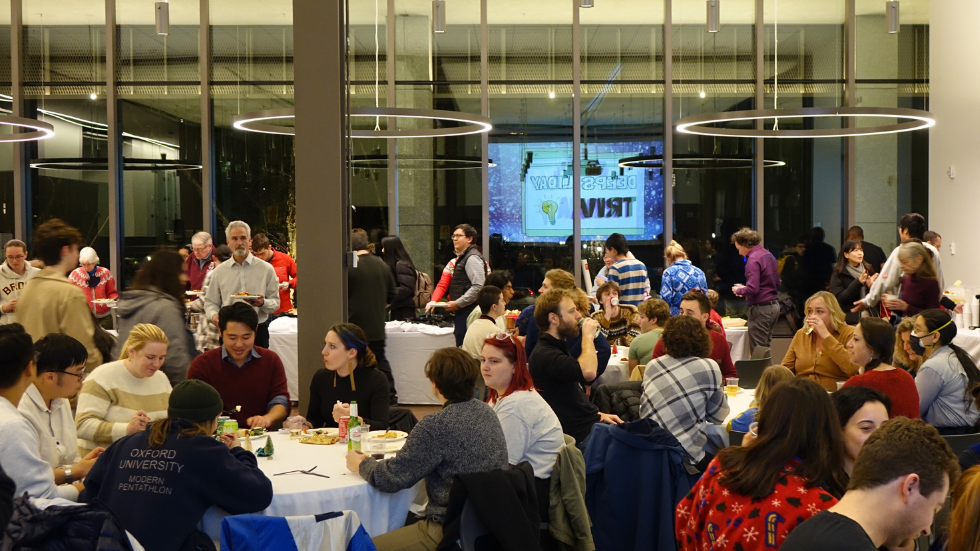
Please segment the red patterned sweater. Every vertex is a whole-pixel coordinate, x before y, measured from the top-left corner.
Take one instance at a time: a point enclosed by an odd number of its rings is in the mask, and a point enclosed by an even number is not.
[[[715,457],[699,481],[676,508],[675,531],[679,549],[686,551],[759,551],[777,549],[790,532],[807,519],[837,503],[837,499],[821,488],[807,488],[805,479],[794,473],[799,462],[795,459],[787,464],[772,493],[765,498],[757,500],[730,491],[719,482],[721,471],[719,460]]]

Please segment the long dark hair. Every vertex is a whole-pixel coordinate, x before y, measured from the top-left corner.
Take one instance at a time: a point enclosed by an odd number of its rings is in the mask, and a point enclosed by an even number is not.
[[[867,403],[882,403],[891,418],[892,400],[886,395],[874,389],[857,385],[842,388],[832,394],[832,399],[839,421],[841,429],[845,427],[851,418]]]
[[[381,246],[383,251],[382,256],[383,260],[387,263],[393,274],[395,274],[396,266],[398,262],[405,262],[415,270],[414,264],[409,254],[405,248],[400,238],[396,236],[389,236],[381,239]]]
[[[890,323],[880,318],[861,318],[858,325],[861,330],[863,339],[866,345],[873,353],[873,357],[865,367],[865,371],[873,370],[883,364],[888,365],[892,363],[895,344],[895,332]]]
[[[786,465],[795,457],[801,461],[796,474],[806,479],[806,487],[811,488],[820,486],[836,497],[842,496],[846,487],[843,466],[844,449],[836,413],[828,393],[819,385],[809,380],[797,378],[777,384],[766,400],[765,408],[759,411],[758,424],[758,439],[748,447],[730,447],[721,451],[718,456],[723,473],[719,481],[730,490],[755,499],[761,499],[771,494]]]
[[[845,253],[849,253],[856,249],[861,249],[863,252],[863,245],[861,241],[849,240],[844,242],[838,255],[838,259],[832,273],[835,274],[839,274],[845,270],[849,262],[845,257]],[[871,265],[865,261],[862,262],[868,275],[872,275],[874,271]]]
[[[970,401],[973,389],[980,384],[980,370],[970,355],[960,347],[952,343],[957,333],[956,324],[950,323],[951,319],[947,313],[939,309],[929,309],[923,311],[919,314],[922,318],[927,328],[931,332],[943,327],[938,333],[940,337],[940,344],[947,346],[954,352],[968,379],[965,390],[965,398]]]
[[[179,279],[184,269],[184,261],[178,253],[167,249],[161,249],[152,253],[149,259],[144,261],[135,277],[131,288],[141,290],[149,290],[153,287],[173,297],[182,305],[185,297],[184,286]]]

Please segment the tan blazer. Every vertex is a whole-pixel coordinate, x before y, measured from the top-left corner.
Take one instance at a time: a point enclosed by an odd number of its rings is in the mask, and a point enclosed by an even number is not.
[[[858,373],[860,366],[851,362],[849,352],[845,347],[853,337],[854,331],[853,326],[843,325],[823,341],[823,350],[818,354],[816,348],[816,331],[806,336],[802,329],[797,331],[781,364],[794,372],[799,377],[809,379],[819,384],[829,391],[837,391],[836,381],[844,381]]]
[[[94,325],[85,294],[64,275],[50,268],[46,268],[37,273],[28,283],[20,295],[17,305],[17,321],[23,325],[35,342],[50,333],[64,333],[80,341],[85,347],[88,353],[85,370],[87,373],[102,364],[102,358],[94,343]]]

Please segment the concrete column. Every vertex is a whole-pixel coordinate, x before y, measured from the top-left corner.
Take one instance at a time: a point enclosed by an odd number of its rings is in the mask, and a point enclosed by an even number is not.
[[[867,240],[880,246],[887,251],[897,243],[897,220],[903,213],[897,212],[898,137],[894,134],[856,138],[855,223],[863,228]],[[860,15],[856,17],[857,79],[898,79],[898,35],[886,33],[885,14],[875,15]],[[856,106],[861,107],[897,107],[898,91],[896,84],[859,84],[856,93]],[[888,120],[859,118],[857,122],[859,126],[882,124]]]
[[[416,266],[431,273],[434,254],[434,212],[436,179],[444,180],[445,172],[399,169],[397,181],[398,188],[399,234]],[[424,81],[430,79],[430,37],[431,33],[429,16],[401,16],[396,17],[395,44],[396,76],[398,80]],[[396,107],[403,108],[433,109],[433,93],[429,86],[401,86],[396,91]],[[437,139],[429,138],[398,139],[398,157],[434,157]],[[403,119],[398,122],[399,128],[433,128],[429,120]],[[481,227],[480,219],[469,222],[475,227]]]
[[[303,293],[303,313],[298,322],[298,350],[300,411],[305,413],[309,398],[309,388],[313,375],[322,365],[323,339],[329,327],[347,319],[347,280],[345,256],[349,249],[349,205],[347,173],[344,167],[345,33],[342,3],[311,0],[293,0],[294,35],[295,125],[297,249],[304,273],[308,274],[309,292]],[[329,285],[329,292],[317,292],[320,285]]]

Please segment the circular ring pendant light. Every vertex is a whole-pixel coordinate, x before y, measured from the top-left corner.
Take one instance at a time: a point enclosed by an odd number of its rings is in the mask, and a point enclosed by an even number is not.
[[[407,108],[363,107],[351,109],[349,116],[354,117],[387,118],[396,118],[429,121],[449,121],[462,123],[462,126],[426,129],[422,128],[396,129],[351,130],[351,138],[419,138],[459,136],[489,132],[493,128],[490,119],[479,115],[454,111]],[[272,109],[241,114],[233,118],[233,126],[238,129],[261,133],[285,135],[295,135],[295,126],[289,126],[265,124],[265,121],[295,118],[295,109]]]
[[[34,119],[11,116],[0,116],[0,126],[8,126],[13,127],[14,132],[10,134],[0,134],[0,142],[13,142],[36,141],[46,139],[54,136],[54,127],[49,123]],[[30,131],[19,131],[22,129],[30,129]]]
[[[749,156],[706,157],[701,154],[677,154],[672,157],[672,170],[739,169],[753,169],[753,157]],[[618,166],[622,168],[645,169],[663,169],[663,155],[643,155],[619,159]],[[785,166],[786,162],[777,160],[763,160],[763,168]]]
[[[779,84],[779,65],[778,0],[774,0],[774,100],[773,105],[777,108],[713,113],[683,117],[677,121],[676,130],[681,133],[742,138],[808,138],[847,137],[898,133],[928,128],[935,125],[935,119],[929,111],[913,109],[870,107],[841,107],[823,108],[819,107],[778,109]],[[794,118],[818,118],[837,117],[843,120],[859,117],[872,117],[898,119],[906,121],[867,127],[818,128],[794,130],[779,130],[779,120]],[[756,120],[774,119],[772,128],[728,128],[707,125]]]
[[[843,137],[896,133],[917,130],[934,126],[936,121],[929,112],[915,109],[863,107],[835,107],[825,108],[814,107],[810,108],[763,109],[714,113],[684,117],[678,121],[677,132],[702,135],[747,138],[798,138]],[[774,125],[774,129],[712,127],[707,125],[744,121],[753,121],[762,119],[823,118],[827,117],[849,118],[864,117],[891,118],[906,120],[906,122],[865,127],[819,128],[792,130],[783,130]]]
[[[397,168],[409,170],[418,169],[441,170],[454,170],[483,169],[482,157],[452,156],[429,156],[397,155],[396,160]],[[353,169],[379,170],[385,170],[389,169],[388,156],[384,154],[369,154],[365,155],[356,155],[351,158],[350,164]],[[487,167],[496,167],[492,159],[488,159]]]
[[[104,158],[46,158],[32,160],[30,164],[31,168],[46,170],[104,171],[108,170],[108,159]],[[122,163],[124,171],[176,171],[201,170],[203,165],[184,162],[179,160],[159,159],[124,158]]]

